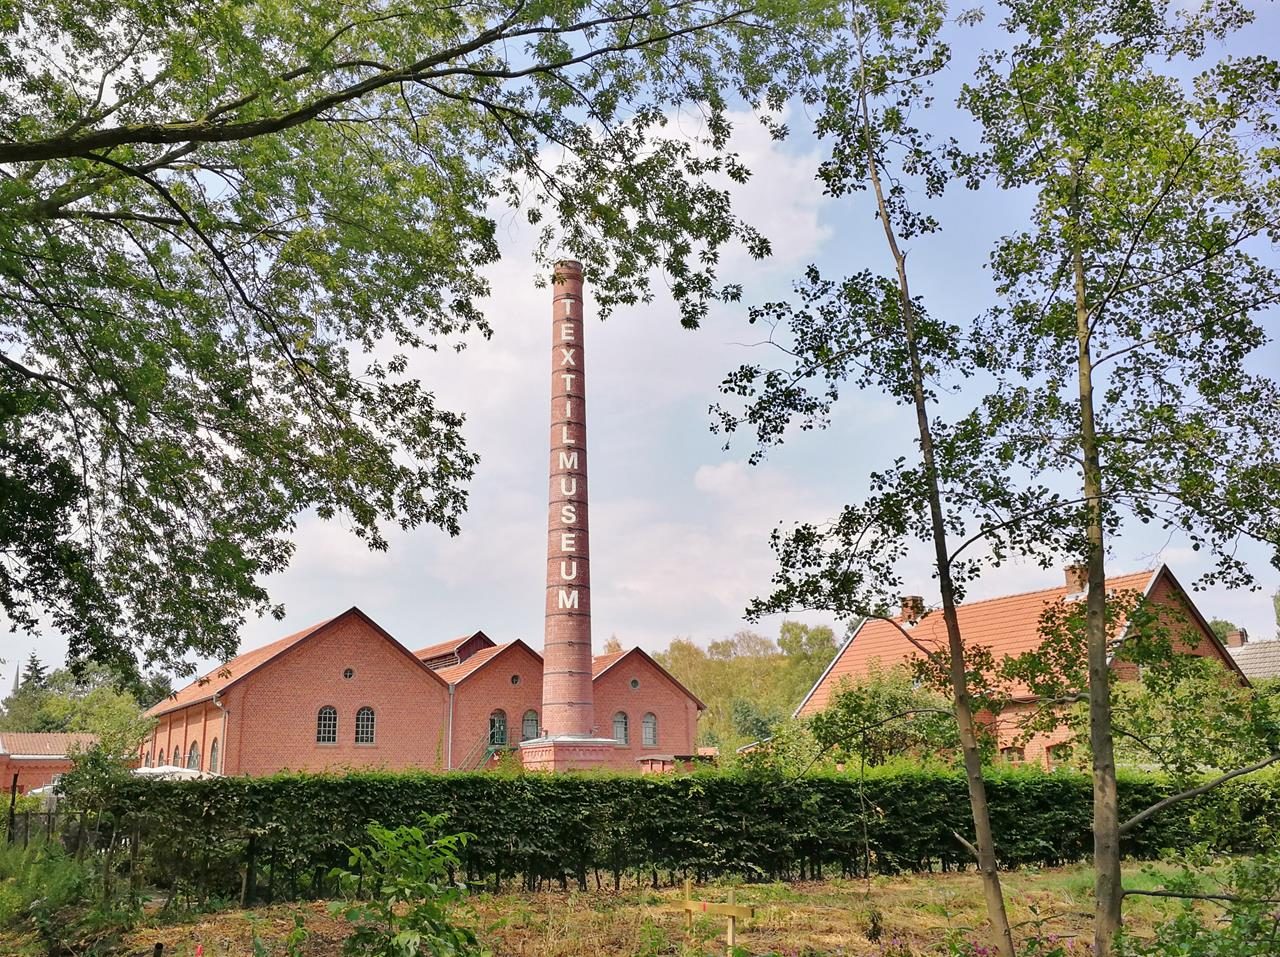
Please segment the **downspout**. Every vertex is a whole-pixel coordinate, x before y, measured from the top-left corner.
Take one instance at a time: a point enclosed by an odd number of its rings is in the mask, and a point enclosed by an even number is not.
[[[455,692],[456,684],[451,682],[448,686],[449,703],[446,744],[446,770],[452,770],[452,747],[454,732],[454,710]]]
[[[227,740],[227,720],[228,712],[221,701],[220,692],[213,695],[213,703],[222,713],[222,726],[220,738],[221,742],[221,752],[219,756],[220,770],[214,773],[225,774],[226,763],[229,746]]]

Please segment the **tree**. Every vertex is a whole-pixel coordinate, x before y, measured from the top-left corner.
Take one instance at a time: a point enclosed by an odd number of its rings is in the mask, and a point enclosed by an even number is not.
[[[33,651],[29,656],[22,673],[20,685],[28,685],[35,689],[43,688],[48,676],[47,668],[42,663]]]
[[[784,621],[780,627],[778,646],[787,659],[787,678],[791,686],[791,692],[797,705],[814,684],[833,659],[838,650],[833,629],[826,625],[809,626],[793,621]]]
[[[745,410],[719,408],[717,427],[730,434],[745,424],[755,430],[759,445],[754,462],[798,420],[803,428],[823,427],[845,383],[879,390],[911,411],[916,453],[871,476],[869,494],[826,526],[804,525],[773,538],[779,566],[772,595],[751,604],[751,616],[803,607],[831,610],[849,619],[885,614],[899,602],[903,560],[914,541],[928,547],[938,584],[938,609],[918,609],[907,622],[895,622],[905,642],[913,644],[945,681],[960,740],[974,827],[974,840],[962,839],[978,863],[995,950],[1006,957],[1015,952],[998,872],[975,712],[985,705],[982,688],[971,680],[982,649],[967,648],[955,612],[966,585],[988,561],[998,563],[1012,553],[1031,554],[1041,561],[1063,542],[1054,525],[1031,518],[1009,523],[1006,516],[1047,514],[1067,504],[1045,487],[1012,482],[1007,459],[994,454],[983,417],[975,414],[944,422],[937,414],[938,391],[984,367],[993,371],[1002,358],[930,312],[911,290],[905,243],[926,237],[940,226],[930,213],[912,206],[913,195],[936,197],[949,180],[946,157],[914,119],[930,103],[929,78],[947,65],[950,51],[939,38],[946,7],[935,0],[852,4],[839,48],[824,61],[822,77],[801,94],[818,107],[817,132],[831,141],[831,156],[818,171],[825,190],[832,195],[867,192],[890,266],[881,273],[866,269],[835,282],[812,267],[797,288],[799,304],[773,303],[751,310],[751,322],[767,327],[767,343],[785,356],[781,368],[747,363],[725,380],[721,391],[745,403]],[[927,612],[941,614],[948,640],[943,648],[931,648],[912,638],[910,625]],[[980,538],[989,546],[986,559],[966,550]]]
[[[1234,546],[1242,535],[1280,543],[1280,460],[1276,440],[1280,401],[1275,382],[1250,370],[1248,356],[1266,340],[1257,315],[1280,294],[1280,281],[1254,246],[1275,236],[1280,214],[1274,168],[1277,65],[1263,56],[1220,60],[1186,82],[1160,63],[1203,61],[1208,45],[1249,21],[1252,14],[1231,0],[1188,11],[1165,2],[1116,6],[1089,0],[1005,1],[1012,48],[987,55],[960,100],[982,124],[985,150],[963,165],[975,185],[988,176],[1003,188],[1030,188],[1037,199],[1029,227],[999,243],[991,261],[1004,306],[991,312],[983,334],[993,348],[1020,359],[1019,380],[991,397],[990,411],[1010,440],[1004,453],[1037,475],[1064,473],[1080,484],[1085,507],[1072,517],[1088,576],[1086,620],[1090,741],[1094,788],[1095,951],[1107,955],[1120,922],[1122,897],[1110,658],[1114,637],[1107,629],[1106,544],[1128,518],[1157,523],[1211,552],[1217,564],[1206,580],[1237,585],[1253,581]]]
[[[1229,634],[1240,630],[1240,626],[1228,620],[1215,618],[1208,622],[1209,628],[1219,640],[1225,642]]]
[[[791,672],[792,664],[773,641],[764,636],[744,630],[731,637],[712,642],[704,649],[688,639],[674,639],[666,650],[657,653],[654,658],[678,680],[696,694],[708,707],[699,720],[699,743],[720,747],[724,753],[770,736],[798,704],[795,679]]]
[[[133,691],[134,683],[99,665],[89,665],[76,670],[61,667],[50,673],[42,683],[24,684],[3,702],[4,711],[0,716],[0,730],[39,732],[84,732],[96,735],[114,753],[136,754],[136,747],[152,723],[145,715]]]
[[[954,755],[960,744],[950,700],[931,688],[920,686],[910,668],[900,667],[886,670],[874,666],[869,674],[856,682],[842,681],[833,693],[830,705],[811,719],[813,736],[820,747],[839,761],[856,760],[875,767],[895,757],[909,756],[926,760],[942,755]]]
[[[261,580],[289,563],[297,515],[339,516],[371,549],[387,547],[385,528],[432,526],[457,534],[476,457],[462,439],[463,415],[442,407],[409,367],[412,352],[491,333],[481,306],[489,289],[481,268],[498,258],[495,218],[508,205],[536,230],[540,263],[564,252],[584,258],[600,309],[651,298],[653,273],[661,271],[687,325],[696,325],[711,301],[739,295],[714,281],[719,249],[734,241],[763,257],[769,244],[732,214],[718,176],[740,181],[749,174],[728,150],[725,92],[780,104],[789,81],[773,55],[804,32],[779,6],[771,22],[730,0],[629,3],[613,0],[388,6],[377,0],[286,5],[246,0],[181,5],[127,0],[109,5],[33,0],[5,16],[0,154],[0,602],[13,624],[31,631],[42,615],[69,639],[73,657],[177,664],[187,652],[229,658],[246,614],[280,613]],[[665,135],[671,112],[689,103],[704,111],[705,136]]]

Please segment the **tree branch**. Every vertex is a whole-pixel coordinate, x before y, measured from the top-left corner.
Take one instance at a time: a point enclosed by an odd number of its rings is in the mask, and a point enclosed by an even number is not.
[[[1255,772],[1280,760],[1280,753],[1275,753],[1253,764],[1226,773],[1206,783],[1171,796],[1160,801],[1122,823],[1119,827],[1119,833],[1123,835],[1148,818],[1169,806],[1202,794],[1229,780]]]

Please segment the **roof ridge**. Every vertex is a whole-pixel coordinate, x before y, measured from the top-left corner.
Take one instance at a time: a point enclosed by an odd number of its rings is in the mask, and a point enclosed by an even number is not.
[[[1022,598],[1040,594],[1063,591],[1068,587],[1065,584],[1046,588],[1034,589],[1018,592],[1012,592],[991,597],[957,603],[957,607],[964,606],[970,607],[981,604],[1009,599]],[[1158,567],[1143,569],[1111,575],[1106,578],[1106,582],[1112,582],[1118,579],[1131,577],[1139,575],[1152,575],[1157,571]]]

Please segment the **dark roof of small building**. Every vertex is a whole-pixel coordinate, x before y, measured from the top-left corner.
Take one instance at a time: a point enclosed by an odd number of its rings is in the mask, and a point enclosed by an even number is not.
[[[1270,641],[1248,642],[1241,646],[1228,648],[1228,650],[1243,673],[1250,679],[1280,678],[1280,640],[1268,640]]]
[[[424,647],[413,652],[414,656],[422,660],[428,660],[456,653],[461,646],[476,637],[481,638],[489,643],[489,647],[493,646],[492,640],[481,631],[456,637],[449,640]]]
[[[96,743],[97,738],[94,734],[80,733],[54,733],[4,732],[0,735],[0,753],[11,756],[50,757],[65,757],[69,751],[88,747]]]

